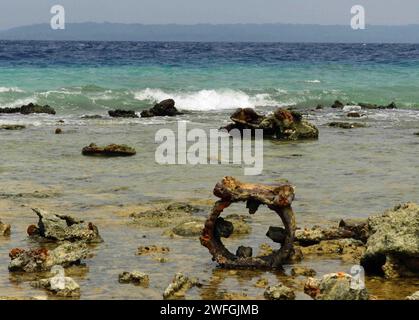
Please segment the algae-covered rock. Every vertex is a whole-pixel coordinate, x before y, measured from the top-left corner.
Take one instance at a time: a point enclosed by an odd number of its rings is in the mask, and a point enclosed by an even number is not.
[[[200,287],[201,283],[195,278],[190,278],[181,273],[177,273],[173,279],[171,283],[165,290],[163,294],[163,298],[166,299],[170,299],[183,298],[188,290],[196,286]]]
[[[89,243],[98,243],[103,241],[96,226],[90,222],[91,223],[86,223],[82,220],[77,219],[69,215],[63,215],[53,214],[38,208],[34,208],[33,210],[38,216],[39,220],[37,226],[33,225],[29,226],[27,231],[28,231],[29,236],[36,240],[65,241],[85,241]]]
[[[264,293],[264,297],[269,300],[294,300],[295,298],[295,294],[293,290],[292,289],[287,287],[282,284],[278,284],[278,285],[267,287]]]
[[[131,272],[123,272],[119,274],[118,279],[119,283],[124,283],[124,284],[128,283],[132,283],[138,285],[148,286],[149,284],[149,276],[146,274],[142,272],[138,271],[135,271]]]
[[[369,295],[365,287],[354,285],[355,282],[351,275],[344,273],[332,273],[324,275],[321,279],[308,278],[304,286],[304,292],[310,295],[314,300],[369,300]]]
[[[373,216],[368,219],[368,226],[371,234],[366,244],[366,250],[361,260],[361,265],[365,268],[366,272],[375,273],[382,273],[388,278],[393,278],[409,276],[417,276],[419,273],[419,205],[412,203],[408,203],[396,207],[392,210],[386,212],[382,215]]]
[[[71,243],[69,242],[65,242],[53,250],[49,250],[45,248],[25,249],[16,248],[11,250],[9,254],[11,261],[9,265],[9,271],[14,272],[20,271],[23,272],[38,272],[49,271],[53,266],[58,265],[64,267],[68,267],[72,265],[80,265],[82,259],[85,259],[88,255],[89,251],[86,244],[82,242]]]

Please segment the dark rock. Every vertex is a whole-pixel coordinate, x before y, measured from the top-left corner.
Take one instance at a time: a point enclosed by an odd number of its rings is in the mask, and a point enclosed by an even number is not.
[[[285,140],[317,139],[319,134],[318,129],[310,123],[304,120],[301,113],[280,108],[274,111],[274,113],[266,116],[257,113],[252,109],[246,108],[244,109],[238,109],[232,114],[230,118],[234,123],[221,128],[230,132],[235,129],[242,133],[246,129],[250,129],[253,135],[257,129],[263,130],[263,136]]]
[[[55,133],[56,134],[62,134],[63,132],[61,128],[56,128]]]
[[[54,115],[57,113],[54,109],[47,105],[43,106],[31,103],[27,104],[29,105],[24,105],[19,108],[6,108],[0,109],[0,113],[20,113],[24,115],[32,114],[37,113],[44,113]]]
[[[225,218],[219,217],[218,217],[216,221],[215,232],[221,237],[227,238],[233,233],[234,229],[233,223],[224,219]]]
[[[0,130],[21,130],[26,128],[26,126],[22,125],[0,125]]]
[[[348,129],[358,128],[362,128],[366,127],[366,125],[362,123],[357,123],[339,122],[332,122],[328,124],[328,126],[337,128]]]
[[[415,132],[414,135],[419,136],[419,132]]]
[[[348,117],[356,118],[360,118],[361,116],[361,114],[355,111],[352,111],[348,113],[347,116]]]
[[[280,227],[278,227],[270,226],[266,235],[269,238],[273,241],[277,243],[283,243],[286,237],[286,232],[284,228]]]
[[[236,252],[236,256],[238,256],[240,258],[245,258],[252,257],[253,251],[251,247],[239,246]]]
[[[344,107],[344,104],[338,100],[337,100],[332,104],[331,108],[340,108],[340,109]]]
[[[126,145],[121,145],[111,144],[107,146],[103,147],[100,147],[93,143],[88,146],[82,149],[82,154],[86,156],[103,156],[107,157],[126,156],[132,156],[136,154],[136,153],[135,149],[130,147]]]
[[[98,243],[103,241],[96,226],[91,223],[86,223],[82,220],[79,220],[67,215],[62,215],[52,214],[40,209],[34,208],[36,209],[31,209],[39,216],[38,226],[32,225],[28,227],[28,235],[36,239],[40,238],[42,239],[54,241],[84,241],[88,243]]]
[[[115,109],[117,110],[112,110],[108,112],[108,113],[110,117],[123,118],[139,118],[137,114],[133,110],[129,110]]]
[[[323,106],[320,104],[316,106],[315,110],[319,110],[323,109]]]
[[[145,117],[164,116],[175,116],[184,114],[180,112],[176,109],[175,105],[175,101],[172,99],[168,99],[160,102],[154,105],[151,109],[142,111],[141,113],[141,117]]]
[[[358,103],[358,105],[362,107],[364,109],[396,109],[397,107],[394,101],[388,105],[379,105],[367,103]]]
[[[103,116],[99,115],[85,115],[80,118],[82,119],[88,120],[103,119]]]

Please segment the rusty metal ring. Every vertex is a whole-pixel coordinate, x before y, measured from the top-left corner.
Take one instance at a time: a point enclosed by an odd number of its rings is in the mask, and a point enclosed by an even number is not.
[[[207,247],[213,258],[220,266],[227,268],[280,268],[290,258],[294,251],[293,245],[295,234],[295,218],[291,206],[294,196],[294,188],[289,184],[283,184],[275,186],[270,186],[258,184],[248,184],[242,183],[231,177],[226,177],[214,187],[214,195],[222,199],[215,203],[213,208],[205,224],[200,240],[202,245]],[[254,214],[262,203],[278,214],[282,221],[285,228],[284,237],[281,242],[281,246],[279,250],[274,250],[272,254],[266,256],[248,257],[241,257],[230,252],[224,245],[221,240],[222,234],[217,230],[217,226],[223,219],[220,218],[221,213],[234,202],[246,202],[250,214]]]

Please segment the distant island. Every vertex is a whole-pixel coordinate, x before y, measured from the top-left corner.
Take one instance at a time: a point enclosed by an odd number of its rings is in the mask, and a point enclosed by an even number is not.
[[[326,25],[274,24],[220,24],[216,25],[210,24],[182,25],[177,24],[157,25],[110,23],[88,23],[66,23],[66,30],[52,30],[49,24],[41,24],[18,27],[7,30],[0,31],[0,40],[63,40],[96,41],[176,41],[221,42],[306,42],[329,43],[419,43],[419,25],[391,26],[369,26],[364,30],[352,30],[349,25]]]

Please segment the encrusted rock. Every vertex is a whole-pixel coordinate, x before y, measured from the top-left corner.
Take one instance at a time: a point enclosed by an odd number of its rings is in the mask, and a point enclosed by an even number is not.
[[[118,281],[121,283],[131,283],[146,286],[150,285],[149,284],[149,276],[146,274],[142,272],[136,271],[132,271],[134,272],[124,272],[118,275]]]
[[[175,101],[172,99],[166,99],[154,105],[151,109],[142,111],[141,113],[141,117],[145,117],[164,116],[171,116],[182,115],[182,113],[177,110],[175,106]]]
[[[28,105],[24,105],[20,107],[16,108],[6,108],[0,109],[0,114],[3,113],[20,113],[24,115],[32,114],[37,113],[44,113],[54,115],[57,113],[54,109],[47,105],[43,106],[37,104],[29,103]]]
[[[295,298],[295,294],[293,290],[292,289],[287,287],[282,284],[278,284],[278,285],[267,287],[264,293],[264,297],[269,300],[294,300]]]
[[[236,252],[236,256],[238,256],[240,258],[247,258],[252,257],[253,251],[253,249],[251,247],[239,246]]]
[[[51,294],[60,297],[80,297],[80,286],[72,278],[63,276],[55,276],[55,277],[31,282],[31,286],[35,288],[42,288],[47,290]]]
[[[314,139],[318,139],[319,131],[315,126],[303,119],[301,114],[297,112],[287,110],[280,108],[276,110],[271,114],[265,116],[257,114],[253,109],[250,108],[238,109],[229,118],[234,122],[221,129],[224,129],[231,133],[234,128],[242,132],[246,129],[250,129],[254,134],[254,130],[261,129],[265,137],[272,137],[283,140],[293,140]]]
[[[357,286],[351,275],[341,272],[339,273],[333,273],[325,275],[320,279],[309,278],[304,285],[304,292],[311,296],[315,300],[369,300],[369,295],[365,287]]]
[[[195,278],[190,278],[186,276],[181,273],[177,273],[173,279],[171,284],[166,288],[163,294],[163,298],[166,299],[173,299],[180,298],[184,297],[187,291],[195,286],[201,287],[201,283]]]
[[[108,113],[110,117],[125,118],[139,118],[139,116],[133,110],[129,110],[115,109],[117,110],[112,110],[108,112]]]
[[[56,241],[85,241],[89,243],[97,243],[103,241],[96,226],[90,222],[88,223],[68,215],[63,215],[53,214],[41,209],[34,208],[33,211],[39,216],[38,226],[32,225],[27,228],[28,235],[36,239],[43,238],[41,239]]]
[[[354,111],[350,111],[347,115],[347,117],[358,118],[362,117],[360,116],[362,115],[358,112]]]
[[[86,258],[89,252],[86,244],[82,242],[73,243],[67,242],[62,244],[52,251],[45,248],[25,249],[16,248],[11,250],[9,254],[11,261],[8,268],[12,272],[38,272],[49,271],[53,266],[58,265],[65,267],[81,264],[81,260]]]
[[[338,256],[343,260],[349,262],[359,262],[359,261],[365,250],[365,246],[361,241],[353,239],[338,239],[334,240],[325,240],[313,245],[300,248],[304,256],[309,255],[327,255]]]
[[[153,245],[149,245],[151,246],[142,246],[138,247],[137,254],[139,255],[158,254],[166,254],[170,252],[170,250],[168,247],[164,247]]]
[[[291,275],[294,276],[301,276],[312,277],[316,275],[316,271],[313,269],[307,267],[297,266],[298,267],[293,267],[291,270]]]
[[[1,219],[0,222],[0,236],[9,236],[11,232],[11,228],[10,224],[6,224],[2,223]]]
[[[366,272],[375,273],[382,273],[388,278],[415,276],[419,275],[419,205],[412,203],[396,206],[393,210],[385,212],[383,215],[373,216],[368,219],[368,226],[371,234],[366,244],[366,250],[361,260],[361,265],[365,268]]]
[[[100,147],[93,143],[88,146],[83,148],[82,150],[82,154],[86,156],[103,156],[107,157],[126,156],[132,156],[136,154],[136,150],[133,148],[126,145],[122,145],[112,144],[109,145],[104,147]]]
[[[264,278],[261,278],[257,280],[254,286],[258,288],[266,288],[269,284],[269,283],[268,279]]]

